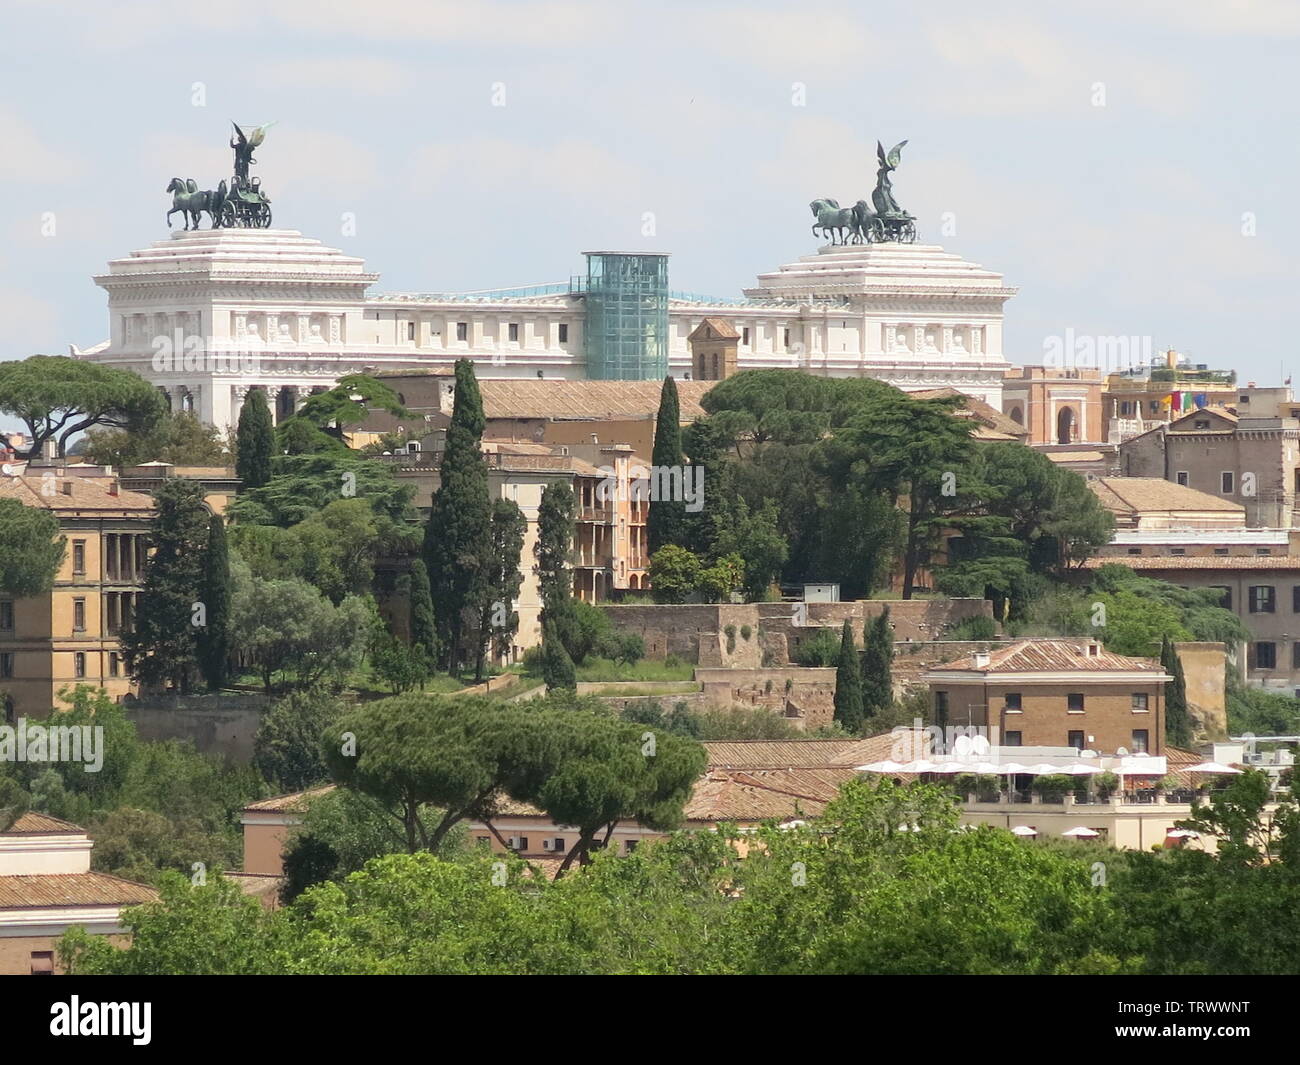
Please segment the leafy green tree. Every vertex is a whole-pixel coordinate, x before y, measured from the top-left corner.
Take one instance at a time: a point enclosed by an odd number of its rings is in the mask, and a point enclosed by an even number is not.
[[[235,650],[260,673],[267,695],[274,693],[277,674],[286,687],[310,687],[328,676],[341,677],[360,663],[366,640],[370,609],[361,597],[348,596],[336,608],[317,589],[301,580],[266,581],[237,572],[231,615]]]
[[[193,411],[176,411],[165,414],[150,431],[142,433],[124,429],[91,429],[87,433],[81,453],[89,462],[121,468],[157,461],[183,466],[227,466],[232,459],[218,427],[204,423]]]
[[[753,512],[743,499],[738,498],[732,506],[716,517],[718,525],[712,544],[716,557],[738,556],[743,564],[743,588],[747,602],[763,601],[769,598],[771,586],[778,580],[789,555],[789,546],[778,526],[778,511],[774,500],[766,500],[760,510]]]
[[[214,514],[209,520],[208,533],[199,596],[204,606],[205,624],[199,627],[197,638],[199,664],[208,687],[214,691],[220,690],[225,683],[231,646],[230,623],[231,579],[224,518]]]
[[[254,389],[246,396],[239,415],[236,433],[236,471],[244,489],[261,488],[269,483],[272,473],[272,457],[276,452],[272,420],[265,394],[261,389]]]
[[[840,655],[841,643],[831,628],[818,628],[810,637],[800,640],[796,647],[791,651],[790,656],[798,665],[809,668],[828,668],[836,665]]]
[[[381,622],[372,634],[368,647],[372,672],[385,683],[395,695],[423,687],[430,678],[430,661],[422,650],[412,645],[408,645],[387,630]]]
[[[669,543],[651,556],[649,570],[652,592],[657,603],[683,603],[698,587],[702,567],[699,558],[685,549]]]
[[[541,663],[543,679],[549,690],[576,689],[576,679],[573,661],[559,635],[554,621],[547,621],[543,626],[542,659]]]
[[[551,743],[537,713],[476,696],[439,697],[406,694],[357,706],[326,730],[323,745],[335,781],[373,799],[400,828],[407,852],[437,849],[453,826],[467,819],[492,820],[502,791],[511,787],[527,792],[535,776],[548,771]]]
[[[864,714],[870,718],[893,703],[892,663],[894,654],[894,633],[889,618],[889,607],[885,608],[866,625],[864,635],[864,653],[862,657],[862,681]]]
[[[861,726],[864,717],[861,667],[854,637],[851,619],[845,618],[843,625],[840,651],[837,666],[834,700],[834,720],[851,732],[856,732]]]
[[[436,662],[438,649],[435,618],[427,567],[422,559],[418,558],[411,561],[410,581],[409,629],[412,648],[417,648],[425,655],[429,663]]]
[[[670,375],[665,377],[662,388],[653,447],[651,476],[656,484],[663,485],[668,482],[662,471],[683,467],[680,406],[675,382]],[[647,524],[648,549],[652,555],[665,546],[680,544],[685,530],[685,500],[653,498],[650,503]]]
[[[456,362],[455,398],[441,467],[439,488],[434,494],[424,540],[424,556],[434,594],[440,640],[448,656],[448,670],[459,676],[467,626],[473,624],[473,613],[489,594],[491,546],[491,505],[488,492],[487,467],[479,446],[485,423],[482,402],[471,360],[463,359]]]
[[[741,589],[745,579],[745,563],[740,554],[729,554],[715,559],[710,565],[701,567],[697,581],[697,588],[703,601],[713,603],[729,603],[735,593]]]
[[[58,519],[49,511],[27,506],[15,499],[0,499],[0,544],[4,544],[0,556],[0,592],[15,598],[26,598],[44,595],[50,591],[66,552],[66,539],[60,535]]]
[[[534,794],[516,794],[519,798],[534,803],[557,823],[577,827],[580,836],[566,856],[556,876],[562,875],[575,861],[586,862],[594,846],[606,846],[619,822],[630,819],[652,829],[671,830],[680,823],[684,806],[708,759],[700,744],[667,732],[647,734],[641,726],[609,718],[579,714],[558,714],[546,723],[548,734],[560,749],[554,763]]]
[[[147,562],[133,630],[122,635],[123,650],[129,670],[150,686],[167,682],[182,693],[188,692],[198,665],[197,628],[195,624],[195,604],[201,602],[210,515],[204,503],[203,488],[192,480],[172,479],[163,484],[154,495],[157,513],[152,525],[151,540],[154,549]]]
[[[65,356],[34,355],[24,360],[0,363],[0,413],[12,415],[25,425],[30,443],[26,456],[39,457],[47,440],[55,443],[58,456],[66,455],[71,437],[96,426],[125,429],[137,434],[147,434],[165,414],[168,406],[157,389],[135,373]]]
[[[482,682],[487,654],[490,647],[499,657],[508,655],[513,644],[513,636],[518,631],[519,617],[514,607],[523,579],[520,563],[527,523],[517,504],[509,500],[499,499],[492,503],[486,579],[483,585],[483,597],[477,605],[475,672],[476,680]]]
[[[1168,636],[1163,636],[1160,657],[1162,667],[1173,679],[1165,684],[1165,742],[1170,745],[1183,748],[1189,747],[1192,741],[1192,721],[1188,705],[1184,670],[1174,647]]]
[[[289,926],[240,889],[236,883],[219,876],[209,876],[205,884],[197,887],[179,873],[170,873],[161,880],[159,901],[124,910],[122,922],[131,935],[132,949],[123,951],[102,935],[91,935],[80,927],[72,929],[58,942],[58,956],[69,974],[96,973],[118,975],[174,976],[182,973],[200,975],[238,975],[284,971],[276,959],[290,949]]]
[[[366,501],[381,522],[380,535],[405,540],[404,524],[411,515],[412,487],[397,481],[392,469],[382,462],[347,452],[340,454],[283,455],[273,458],[273,476],[262,488],[246,489],[228,506],[227,515],[238,525],[273,525],[287,528],[305,521],[334,502],[353,498]]]
[[[320,687],[290,693],[275,701],[270,710],[262,719],[254,739],[254,763],[265,779],[282,792],[296,792],[328,782],[330,775],[320,743],[325,730],[344,714],[346,708],[339,697]]]
[[[350,428],[363,422],[375,411],[383,411],[401,419],[410,417],[395,392],[380,380],[365,374],[353,374],[342,377],[333,388],[308,396],[293,416],[282,421],[276,432],[282,445],[292,453],[304,453],[346,446],[345,435]]]

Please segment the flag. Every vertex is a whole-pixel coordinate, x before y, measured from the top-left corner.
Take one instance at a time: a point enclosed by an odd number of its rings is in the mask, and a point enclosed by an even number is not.
[[[1176,411],[1182,411],[1182,395],[1181,391],[1175,391],[1171,393],[1171,410]]]
[[[1195,404],[1198,409],[1202,409],[1208,406],[1208,394],[1202,393],[1195,395]]]

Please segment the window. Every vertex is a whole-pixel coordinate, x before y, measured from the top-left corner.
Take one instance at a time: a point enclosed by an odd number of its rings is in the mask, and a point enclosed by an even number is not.
[[[54,975],[53,951],[35,951],[30,954],[30,975]]]
[[[1009,731],[1004,734],[1005,746],[1013,746],[1018,747],[1022,745],[1022,731]]]
[[[1131,710],[1135,713],[1144,713],[1148,712],[1149,706],[1149,697],[1147,693],[1139,692],[1131,694]]]
[[[1300,585],[1295,585],[1293,588],[1293,604],[1292,608],[1294,613],[1300,613]],[[0,627],[5,627],[1,623]],[[0,607],[4,606],[0,603]]]
[[[1067,745],[1079,751],[1084,750],[1085,736],[1084,731],[1078,730],[1072,730],[1068,732]]]
[[[1234,492],[1234,473],[1231,471],[1223,471],[1221,474],[1221,494],[1230,495]]]
[[[79,575],[85,575],[85,565],[86,544],[85,540],[73,540],[73,573]]]
[[[1223,547],[1217,547],[1213,549],[1216,556],[1227,556],[1229,553],[1229,548]]]
[[[508,342],[517,343],[519,339],[519,325],[516,323],[510,323],[508,326]]]
[[[84,631],[86,627],[86,611],[85,606],[86,602],[84,598],[75,598],[73,602],[73,608],[74,612],[73,621],[73,632]]]
[[[625,840],[624,845],[625,853],[630,854],[635,851],[638,841],[636,840]]]
[[[750,328],[745,326],[742,330],[742,344],[747,347],[750,343]]]
[[[456,325],[456,339],[460,342],[465,342],[468,338],[468,324],[465,322],[458,322]]]
[[[1181,471],[1176,473],[1176,484],[1183,486],[1189,486],[1189,473],[1186,471]]]
[[[84,678],[86,675],[86,657],[84,652],[76,652],[74,655],[74,675],[78,678]]]
[[[1005,700],[1004,709],[1010,712],[1022,712],[1022,694],[1018,692],[1010,692],[1005,694]]]
[[[1138,730],[1134,729],[1131,734],[1131,746],[1133,753],[1142,753],[1147,752],[1149,740],[1149,731],[1145,729]]]
[[[790,329],[786,327],[783,331],[783,347],[788,349],[790,345]]]
[[[0,630],[13,630],[14,626],[14,605],[12,600],[0,600]]]
[[[1142,554],[1141,548],[1133,547],[1127,548],[1127,553],[1132,556],[1137,556]]]
[[[1183,556],[1187,553],[1185,548],[1177,547],[1179,548],[1171,548],[1170,553],[1173,556]]]
[[[569,328],[567,323],[561,323],[558,327],[558,339],[561,344],[568,342],[568,332]]]
[[[1276,668],[1276,644],[1272,642],[1257,642],[1255,646],[1255,664],[1257,669],[1271,670]]]
[[[1256,556],[1266,556],[1271,555],[1271,548],[1256,548]]]
[[[1073,713],[1080,713],[1084,712],[1084,693],[1069,693],[1067,696],[1067,711]]]
[[[7,678],[12,678],[14,675],[14,653],[10,652],[0,653],[0,677]]]
[[[1210,423],[1209,419],[1194,419],[1194,428],[1199,429],[1210,429]]]
[[[110,652],[109,657],[109,675],[112,677],[120,677],[120,655],[116,652]]]
[[[1292,669],[1300,669],[1300,640],[1292,643]]]
[[[413,342],[416,338],[416,326],[414,322],[407,322],[407,339]]]
[[[1258,613],[1274,613],[1276,607],[1275,590],[1274,586],[1251,586],[1249,590],[1249,612],[1253,614]]]

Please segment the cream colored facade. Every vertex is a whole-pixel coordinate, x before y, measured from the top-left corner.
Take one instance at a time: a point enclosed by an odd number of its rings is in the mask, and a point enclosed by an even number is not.
[[[91,872],[92,839],[81,827],[42,814],[26,813],[0,835],[0,975],[54,974],[60,970],[56,949],[59,938],[74,925],[84,927],[88,933],[108,936],[113,942],[125,945],[128,937],[120,919],[123,907],[152,901],[157,894],[149,887],[105,874]]]
[[[121,655],[120,634],[131,627],[141,587],[154,506],[151,497],[121,489],[115,476],[96,475],[103,468],[49,467],[29,466],[23,475],[0,477],[0,498],[14,498],[29,506],[49,510],[56,516],[67,547],[50,594],[22,599],[0,598],[0,687],[7,716],[43,717],[57,706],[59,690],[81,683],[104,688],[115,701],[136,690]]]

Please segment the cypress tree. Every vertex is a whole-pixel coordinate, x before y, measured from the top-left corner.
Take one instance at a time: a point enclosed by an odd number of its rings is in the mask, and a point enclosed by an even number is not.
[[[892,663],[894,651],[893,631],[889,619],[889,610],[887,606],[876,618],[865,627],[864,636],[865,651],[862,660],[862,676],[863,708],[865,717],[871,717],[880,710],[889,707],[893,701],[892,678]]]
[[[428,570],[423,560],[418,558],[411,562],[409,594],[409,632],[412,647],[422,652],[431,664],[437,657],[437,633]]]
[[[1186,748],[1192,743],[1192,722],[1187,703],[1185,674],[1181,662],[1167,634],[1162,640],[1160,660],[1163,668],[1173,679],[1165,683],[1165,742],[1169,745]]]
[[[518,628],[519,617],[513,606],[518,597],[523,578],[520,568],[520,560],[528,523],[517,504],[510,500],[498,499],[491,504],[491,538],[487,580],[484,585],[481,601],[477,605],[477,640],[475,648],[475,679],[481,682],[489,646],[502,658],[508,653]]]
[[[274,432],[270,413],[264,393],[258,388],[247,395],[239,416],[236,435],[237,439],[236,472],[244,488],[257,488],[267,484],[271,476],[271,458],[274,452]]]
[[[166,481],[154,496],[157,513],[152,525],[151,538],[154,549],[145,568],[143,587],[134,616],[134,628],[120,638],[129,670],[148,686],[170,682],[178,692],[187,693],[196,666],[198,629],[195,625],[195,604],[201,601],[209,515],[204,505],[202,488],[193,481],[178,479]]]
[[[542,602],[541,621],[544,627],[548,621],[554,623],[557,635],[568,649],[575,645],[576,618],[572,598],[572,547],[576,509],[576,502],[571,486],[563,482],[553,482],[544,487],[538,511],[538,537],[534,549],[540,597]]]
[[[576,689],[576,675],[573,662],[558,635],[554,622],[547,622],[543,628],[542,676],[548,690],[569,689]]]
[[[199,664],[208,687],[215,692],[225,684],[230,650],[229,620],[231,592],[229,561],[224,518],[214,515],[209,519],[207,548],[205,553],[200,598],[205,608],[205,625],[199,628],[197,635]]]
[[[840,723],[849,732],[859,731],[864,718],[861,668],[855,644],[851,621],[847,617],[843,624],[841,645],[837,667],[834,700],[834,720]]]
[[[668,375],[663,382],[652,455],[651,484],[659,489],[657,496],[670,482],[664,471],[674,468],[681,469],[683,462],[679,401],[675,381]],[[651,499],[647,520],[648,551],[653,555],[664,545],[681,545],[686,531],[686,513],[684,500]]]
[[[422,550],[435,602],[438,633],[449,671],[459,674],[464,650],[465,617],[483,598],[488,581],[491,558],[491,512],[487,468],[480,446],[485,423],[481,397],[471,360],[462,359],[455,362],[455,399],[440,471],[440,485],[433,498]]]

